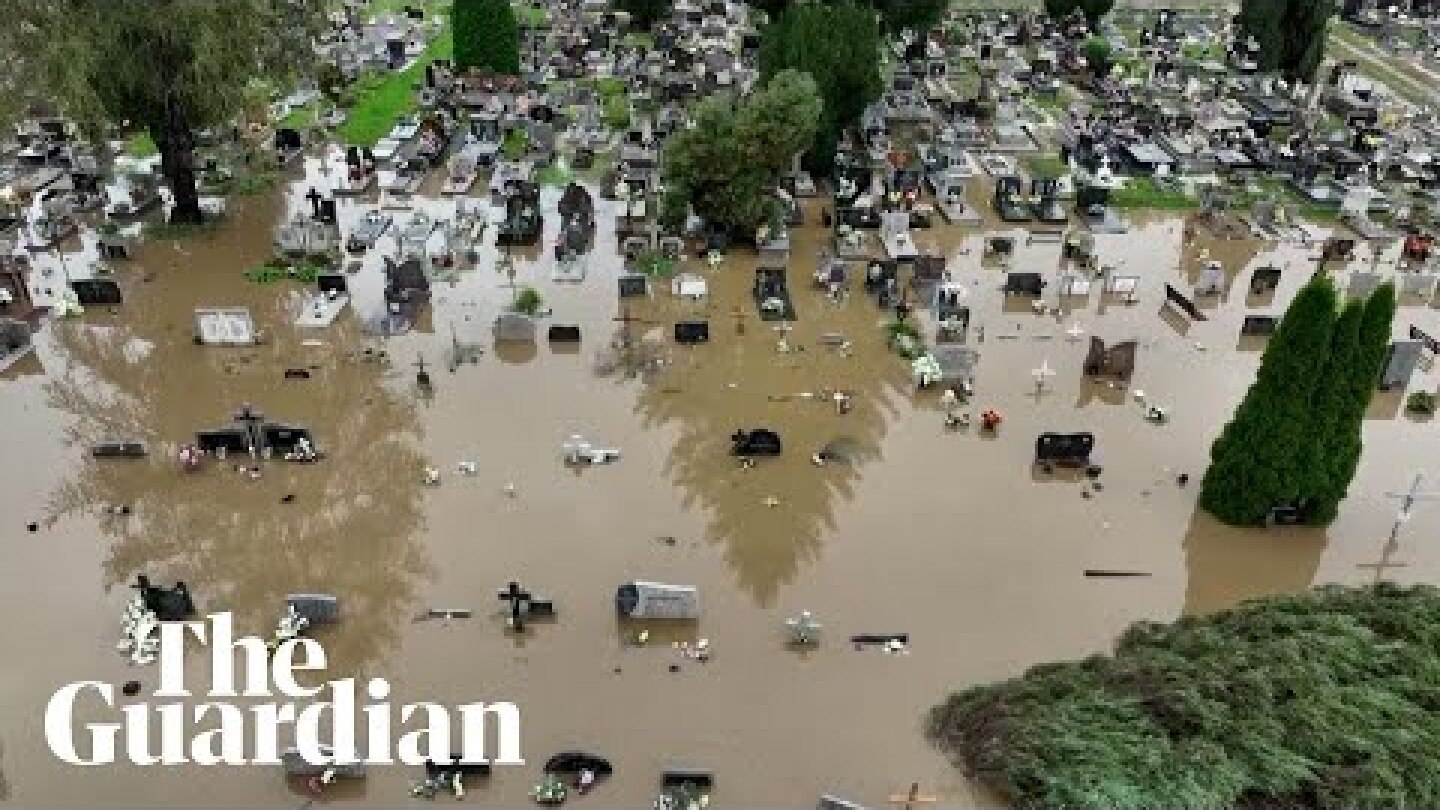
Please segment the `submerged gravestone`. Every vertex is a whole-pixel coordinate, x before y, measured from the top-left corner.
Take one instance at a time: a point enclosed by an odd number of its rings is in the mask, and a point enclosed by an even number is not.
[[[213,346],[252,346],[257,342],[253,318],[247,308],[199,308],[195,309],[196,329],[196,341],[202,345]]]

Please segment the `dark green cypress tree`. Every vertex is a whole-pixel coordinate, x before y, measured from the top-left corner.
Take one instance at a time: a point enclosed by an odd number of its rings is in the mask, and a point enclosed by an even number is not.
[[[507,0],[455,0],[452,12],[453,59],[459,70],[477,70],[511,76],[520,75],[519,28],[515,13]]]
[[[1055,20],[1064,20],[1077,11],[1084,15],[1087,22],[1093,29],[1103,17],[1113,9],[1114,0],[1044,0],[1044,7],[1048,16]]]
[[[1286,51],[1285,18],[1288,7],[1288,0],[1242,0],[1238,23],[1238,43],[1243,52],[1246,38],[1253,38],[1258,46],[1257,62],[1261,71],[1267,72],[1279,70],[1284,60]]]
[[[793,69],[810,74],[815,81],[824,103],[821,126],[816,138],[816,146],[805,155],[805,164],[813,172],[828,174],[833,167],[834,149],[845,129],[857,123],[866,105],[878,98],[883,88],[879,67],[880,32],[872,8],[845,3],[834,5],[795,5],[788,7],[763,30],[760,57],[761,78],[766,81],[782,70]]]
[[[1263,525],[1271,509],[1280,504],[1310,498],[1323,491],[1330,477],[1316,462],[1313,431],[1316,420],[1312,405],[1324,371],[1337,316],[1337,295],[1331,280],[1318,274],[1295,297],[1266,349],[1254,383],[1211,450],[1211,463],[1203,479],[1199,503],[1221,521],[1234,525]]]
[[[1314,436],[1319,453],[1311,462],[1321,465],[1327,474],[1326,486],[1312,500],[1308,520],[1315,525],[1327,525],[1337,517],[1339,501],[1344,497],[1348,477],[1341,472],[1346,464],[1341,460],[1351,458],[1358,460],[1360,448],[1360,423],[1349,418],[1355,397],[1351,389],[1352,372],[1359,364],[1360,330],[1364,309],[1364,302],[1352,300],[1345,305],[1335,323],[1327,366],[1322,376],[1324,383],[1316,390]]]
[[[1253,37],[1259,46],[1258,61],[1261,70],[1267,72],[1277,71],[1292,79],[1311,81],[1323,57],[1328,20],[1335,14],[1335,0],[1242,0],[1239,18],[1240,38]]]
[[[1386,283],[1377,288],[1363,304],[1353,304],[1358,311],[1348,349],[1337,345],[1326,381],[1334,390],[1334,427],[1325,435],[1326,449],[1324,460],[1328,476],[1327,486],[1315,503],[1316,511],[1312,518],[1316,523],[1328,523],[1337,516],[1340,502],[1344,500],[1357,469],[1363,448],[1363,422],[1381,376],[1391,341],[1393,320],[1397,304],[1393,284]]]
[[[1286,50],[1281,68],[1287,79],[1311,82],[1324,56],[1328,21],[1336,12],[1334,0],[1290,0],[1284,25]]]
[[[671,9],[671,3],[667,0],[617,0],[616,7],[630,14],[637,27],[648,30],[657,22],[665,18]]]

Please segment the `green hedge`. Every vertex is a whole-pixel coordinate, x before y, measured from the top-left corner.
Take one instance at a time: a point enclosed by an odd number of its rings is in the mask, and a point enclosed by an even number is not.
[[[1257,600],[1230,611],[1167,625],[1140,623],[1128,629],[1112,656],[1034,667],[1019,679],[960,691],[931,711],[926,731],[933,742],[1023,810],[1186,810],[1213,809],[1339,810],[1440,807],[1440,591],[1428,585],[1405,589],[1387,583],[1374,588],[1329,587],[1305,594]]]

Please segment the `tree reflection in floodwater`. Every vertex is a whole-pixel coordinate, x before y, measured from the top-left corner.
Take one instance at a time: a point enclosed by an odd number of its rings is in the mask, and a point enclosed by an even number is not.
[[[81,466],[54,492],[48,516],[51,521],[80,512],[99,512],[110,546],[104,569],[107,588],[128,584],[140,572],[164,582],[187,581],[202,612],[232,611],[243,632],[269,635],[289,593],[330,593],[340,598],[343,618],[337,628],[317,630],[333,668],[354,669],[379,658],[397,642],[400,623],[409,619],[416,580],[429,574],[429,563],[418,538],[423,516],[415,476],[424,464],[417,446],[418,422],[414,411],[383,386],[381,367],[342,347],[359,345],[352,329],[336,325],[307,346],[288,328],[267,328],[288,318],[273,289],[233,281],[240,273],[176,273],[165,284],[142,288],[156,297],[127,303],[123,323],[98,311],[54,328],[65,367],[54,370],[45,390],[51,406],[75,418],[68,435]],[[173,461],[176,447],[202,429],[224,427],[241,403],[251,403],[272,420],[311,428],[327,458],[314,465],[267,461],[258,481],[235,471],[236,460],[211,460],[203,471],[184,474]],[[216,302],[249,305],[258,323],[280,336],[266,345],[250,348],[201,347],[191,340],[191,309]],[[87,447],[98,441],[144,441],[151,450],[147,460],[91,459]],[[190,256],[235,268],[236,260],[222,249],[200,247]],[[310,379],[285,379],[286,368],[306,367]],[[129,515],[109,515],[111,507],[129,507]]]
[[[758,319],[750,291],[754,260],[734,255],[708,274],[710,298],[703,306],[675,301],[668,296],[637,308],[637,314],[667,330],[675,320],[703,318],[710,322],[711,342],[693,347],[671,345],[658,372],[645,373],[637,408],[647,428],[677,423],[679,436],[669,454],[665,472],[683,493],[686,508],[701,508],[707,516],[709,541],[719,545],[742,587],[761,605],[773,605],[781,587],[794,581],[802,566],[818,559],[826,533],[834,531],[834,499],[852,499],[863,466],[875,460],[905,380],[906,363],[887,352],[879,325],[885,314],[858,291],[842,307],[809,290],[808,280],[793,261],[788,281],[801,313],[788,334]],[[731,453],[731,435],[737,430],[763,427],[779,432],[784,446],[781,457],[758,459],[754,469],[745,469]],[[817,228],[791,233],[797,257],[815,253]],[[821,335],[838,332],[854,343],[846,354],[823,345]],[[841,416],[827,391],[848,391],[853,408]],[[828,445],[842,456],[820,468],[812,463],[811,456]],[[782,333],[793,348],[788,354],[776,350]],[[599,370],[624,368],[625,363],[601,362]],[[646,370],[655,351],[642,350]]]

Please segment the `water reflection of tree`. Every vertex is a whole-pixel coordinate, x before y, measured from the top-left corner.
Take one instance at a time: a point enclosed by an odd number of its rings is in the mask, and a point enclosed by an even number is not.
[[[1243,529],[1224,526],[1203,510],[1196,509],[1183,542],[1188,578],[1183,615],[1200,615],[1231,607],[1247,599],[1306,590],[1313,584],[1326,543],[1325,531],[1310,528]]]
[[[721,288],[710,320],[715,342],[706,347],[670,352],[670,361],[658,374],[646,375],[637,406],[646,427],[675,426],[679,430],[664,471],[682,491],[686,508],[701,507],[708,516],[708,539],[723,547],[723,555],[742,585],[761,605],[773,604],[781,586],[793,581],[802,565],[818,559],[825,533],[835,530],[833,508],[836,498],[851,499],[863,465],[879,458],[878,449],[895,406],[893,398],[903,376],[903,363],[894,357],[842,358],[817,345],[818,333],[838,328],[803,320],[790,338],[809,350],[798,355],[777,355],[769,324],[758,324],[751,315],[746,336],[735,336],[728,312],[735,297]],[[755,469],[744,471],[730,454],[730,435],[739,428],[769,427],[780,433],[786,449],[780,458],[760,459]],[[871,303],[857,296],[843,313],[849,335],[870,342],[878,314]],[[824,399],[773,401],[771,397],[804,392],[820,393],[827,385],[853,393],[853,410],[842,416]],[[836,439],[842,439],[847,459],[818,468],[809,461],[812,453]],[[744,276],[745,270],[730,270],[731,277]],[[767,507],[766,500],[773,497],[779,504]],[[792,272],[792,288],[800,274]]]
[[[417,417],[379,384],[378,368],[342,357],[331,358],[310,382],[280,382],[280,369],[257,355],[253,372],[196,367],[194,345],[138,317],[124,326],[102,329],[65,325],[56,330],[68,364],[46,386],[52,406],[75,417],[69,437],[78,452],[94,441],[141,438],[157,452],[149,462],[86,461],[76,477],[57,488],[50,506],[51,519],[114,504],[129,505],[130,517],[102,517],[101,526],[112,542],[104,573],[107,588],[126,583],[141,571],[166,580],[182,579],[191,585],[202,610],[230,610],[247,632],[269,632],[288,592],[325,592],[340,596],[345,623],[336,631],[321,631],[332,665],[349,668],[372,660],[394,644],[416,580],[429,566],[415,538],[422,516],[414,487],[385,485],[410,481],[422,464],[415,442]],[[316,465],[268,464],[264,481],[250,482],[219,462],[203,473],[185,476],[158,453],[165,442],[183,441],[197,429],[225,424],[229,410],[250,397],[271,417],[312,427],[328,459]],[[137,359],[132,350],[137,338],[152,344],[149,353]],[[280,502],[281,493],[296,493],[293,504]]]

